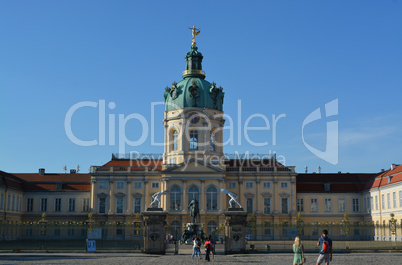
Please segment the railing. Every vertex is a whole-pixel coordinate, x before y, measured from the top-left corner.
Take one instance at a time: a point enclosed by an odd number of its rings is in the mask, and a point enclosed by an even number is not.
[[[160,171],[162,170],[162,166],[129,166],[125,167],[117,166],[91,166],[91,170],[90,171],[91,173],[102,172],[127,172],[146,171],[146,172],[153,171]]]
[[[294,171],[294,167],[293,166],[289,167],[269,167],[251,166],[252,167],[242,166],[237,167],[231,166],[227,166],[226,168],[226,172],[280,172],[292,172]]]

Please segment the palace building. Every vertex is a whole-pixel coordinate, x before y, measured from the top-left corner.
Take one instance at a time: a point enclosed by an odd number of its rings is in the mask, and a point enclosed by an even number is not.
[[[39,220],[42,213],[46,211],[48,219],[55,222],[66,219],[80,221],[86,221],[88,213],[92,212],[95,222],[104,223],[113,222],[130,223],[150,205],[153,193],[167,191],[161,198],[162,208],[168,212],[167,225],[173,230],[181,230],[190,220],[188,206],[193,197],[199,201],[200,216],[198,221],[208,234],[224,222],[222,212],[228,208],[228,196],[220,191],[225,189],[238,195],[238,202],[259,227],[276,225],[295,225],[300,212],[304,223],[321,223],[342,222],[347,213],[352,224],[372,222],[385,226],[393,212],[400,227],[402,220],[402,165],[392,165],[390,170],[379,173],[357,174],[351,173],[323,174],[319,173],[297,174],[294,166],[286,166],[278,162],[275,156],[225,156],[222,144],[223,138],[224,91],[217,84],[208,82],[202,67],[203,56],[194,42],[189,51],[186,55],[186,69],[180,82],[174,83],[164,91],[165,107],[163,123],[164,127],[164,153],[160,156],[144,155],[136,157],[114,154],[109,162],[100,166],[92,166],[89,174],[81,174],[74,172],[63,174],[50,174],[41,169],[37,174],[23,174],[0,172],[0,224]],[[371,236],[377,240],[386,240],[390,235],[389,229],[378,229]],[[277,236],[266,229],[261,233],[272,239]]]

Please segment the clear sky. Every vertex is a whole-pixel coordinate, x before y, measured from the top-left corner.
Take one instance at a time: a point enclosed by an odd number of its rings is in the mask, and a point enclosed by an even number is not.
[[[191,47],[191,32],[188,28],[194,25],[202,30],[195,40],[204,57],[203,64],[207,80],[223,87],[225,94],[224,110],[232,119],[233,130],[226,129],[225,139],[232,142],[224,147],[225,152],[276,153],[286,165],[296,165],[296,172],[303,172],[307,164],[311,173],[321,166],[323,172],[376,172],[402,162],[402,109],[401,105],[402,71],[402,2],[397,0],[327,1],[132,1],[4,1],[0,1],[0,96],[0,170],[13,173],[34,172],[43,167],[48,172],[63,172],[64,164],[70,169],[80,165],[82,172],[88,172],[89,165],[101,165],[109,161],[112,153],[121,152],[123,136],[138,143],[145,138],[138,146],[123,145],[124,152],[163,153],[163,147],[152,144],[151,129],[155,127],[154,142],[163,142],[163,91],[174,81],[179,82],[185,66],[185,55]],[[68,111],[78,104],[93,104],[76,110],[71,117],[71,130],[78,139],[87,141],[96,140],[97,144],[90,146],[77,145],[66,132],[65,122]],[[307,123],[306,118],[318,108],[323,118]],[[244,126],[263,127],[268,121],[269,129],[244,133]],[[144,117],[146,122],[140,119],[128,120],[122,130],[120,117]],[[330,162],[319,151],[324,152],[333,146]],[[269,143],[262,146],[252,145],[250,141]],[[99,116],[105,117],[105,127],[99,122]],[[274,118],[281,116],[274,129]],[[99,111],[105,102],[105,113]],[[333,103],[326,111],[325,104]]]

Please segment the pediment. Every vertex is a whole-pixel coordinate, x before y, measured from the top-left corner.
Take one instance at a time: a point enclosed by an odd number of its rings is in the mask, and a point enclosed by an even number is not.
[[[245,194],[244,192],[244,196],[247,198],[251,198],[254,197],[254,194],[250,192],[246,192]]]
[[[262,197],[266,198],[271,197],[272,197],[272,194],[268,192],[265,192],[261,193]]]
[[[290,197],[290,194],[288,193],[283,192],[279,194],[281,198],[282,197]]]
[[[138,193],[134,193],[131,195],[135,198],[140,198],[144,195],[143,194],[136,192]]]
[[[221,173],[224,171],[223,170],[219,168],[209,164],[204,163],[204,162],[199,160],[191,159],[188,163],[184,163],[174,166],[171,167],[164,170],[164,173]]]
[[[98,197],[101,198],[106,198],[108,195],[107,194],[102,192],[102,193],[97,194]]]

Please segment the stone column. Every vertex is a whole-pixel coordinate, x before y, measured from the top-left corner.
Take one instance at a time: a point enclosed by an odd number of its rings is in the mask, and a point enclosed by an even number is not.
[[[149,200],[149,196],[147,192],[148,191],[147,187],[148,181],[146,180],[144,180],[143,185],[143,190],[144,196],[143,205],[142,209],[146,209],[149,205],[150,204]]]
[[[199,180],[201,181],[200,200],[199,205],[200,210],[200,214],[202,212],[205,212],[205,189],[204,191],[205,187],[205,180],[203,179]]]
[[[182,195],[182,211],[186,213],[187,213],[187,208],[188,204],[186,203],[188,203],[186,199],[187,189],[187,181],[186,179],[182,179],[182,186],[183,190]]]
[[[112,214],[116,211],[114,211],[115,206],[114,191],[114,181],[109,181],[109,205],[108,205],[109,207],[108,214]]]
[[[91,195],[90,200],[90,212],[95,212],[96,207],[95,200],[95,190],[96,180],[91,180],[91,190],[90,197]]]
[[[237,209],[230,209],[224,212],[225,224],[225,239],[224,254],[231,254],[246,253],[246,224],[247,214],[242,208],[241,210]]]
[[[244,193],[243,195],[244,189],[244,183],[241,177],[239,180],[239,192],[238,196],[239,202],[243,208],[244,206],[245,208]]]
[[[221,193],[223,179],[219,179],[219,183],[218,198],[219,211],[223,211],[222,210],[224,207],[223,203],[222,192]]]
[[[126,214],[130,215],[131,214],[133,213],[133,205],[132,188],[132,183],[131,181],[127,181],[126,183],[127,185],[127,189],[126,189],[128,194],[127,199],[126,206],[127,206],[126,210]]]
[[[261,213],[259,201],[259,191],[260,179],[261,178],[257,177],[256,182],[256,192],[255,207],[256,205],[255,210],[256,213]]]

